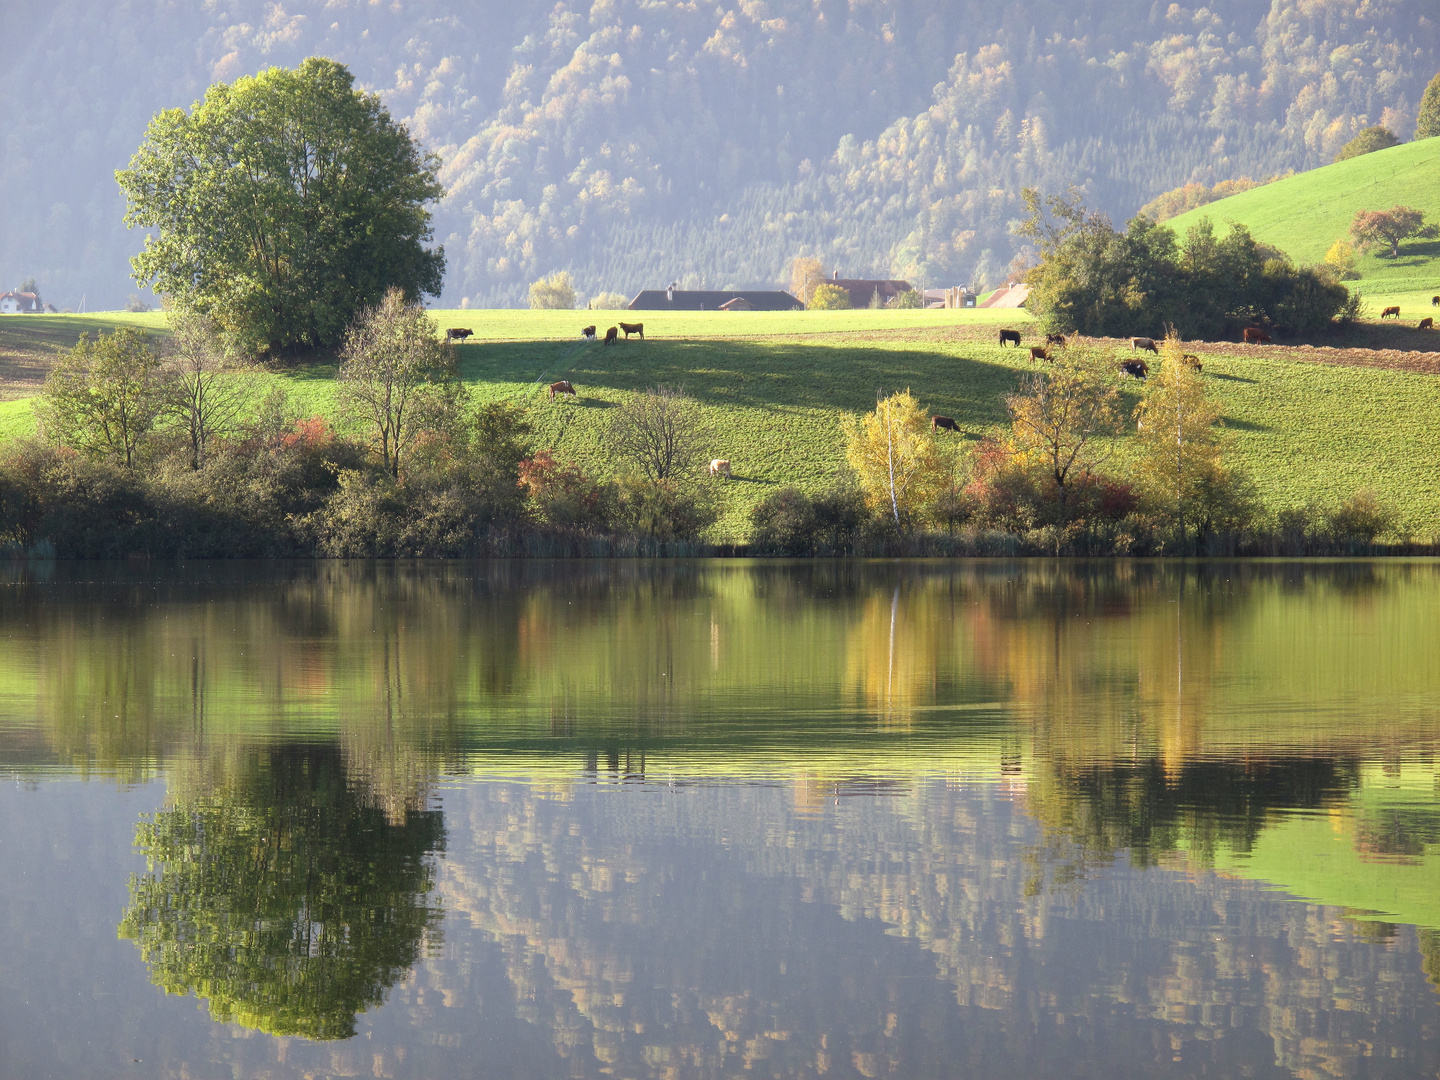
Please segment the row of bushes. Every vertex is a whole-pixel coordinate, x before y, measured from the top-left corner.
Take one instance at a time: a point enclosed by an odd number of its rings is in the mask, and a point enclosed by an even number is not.
[[[885,515],[870,515],[858,490],[844,484],[814,497],[792,486],[778,490],[754,508],[747,554],[777,556],[1024,556],[1061,554],[1071,556],[1357,556],[1381,554],[1434,554],[1435,545],[1406,542],[1382,543],[1379,538],[1394,526],[1394,514],[1369,492],[1359,491],[1335,507],[1312,505],[1267,513],[1249,493],[1240,491],[1232,516],[1205,532],[1180,538],[1171,519],[1139,507],[1132,489],[1112,481],[1096,494],[1101,512],[1061,525],[1045,506],[1032,504],[1019,519],[1003,506],[978,506],[962,517],[955,516],[950,504],[937,505],[928,526],[901,534]]]

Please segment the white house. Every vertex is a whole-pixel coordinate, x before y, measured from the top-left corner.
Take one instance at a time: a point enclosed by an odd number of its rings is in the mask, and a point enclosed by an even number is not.
[[[36,294],[11,291],[0,295],[0,314],[27,313],[37,313],[43,310],[39,298]]]

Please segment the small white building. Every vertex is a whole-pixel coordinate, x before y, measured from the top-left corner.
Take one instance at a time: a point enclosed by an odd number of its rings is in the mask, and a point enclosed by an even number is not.
[[[12,291],[0,295],[0,314],[33,313],[38,313],[43,311],[39,298],[36,294]]]

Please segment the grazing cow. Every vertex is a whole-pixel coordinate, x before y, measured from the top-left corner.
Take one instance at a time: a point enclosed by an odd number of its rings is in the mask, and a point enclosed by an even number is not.
[[[1272,339],[1264,330],[1258,327],[1248,327],[1243,330],[1242,336],[1245,344],[1252,344],[1271,343]]]
[[[711,477],[723,476],[730,479],[732,476],[730,460],[725,459],[712,459],[709,466],[709,473]]]
[[[608,346],[618,340],[618,332],[617,327],[613,326],[607,329],[604,340],[604,344]]]
[[[1057,345],[1062,347],[1066,345],[1066,338],[1064,334],[1054,333],[1047,333],[1046,338],[1046,345]]]
[[[1432,306],[1440,306],[1440,295],[1432,297]]]
[[[583,328],[581,332],[582,339],[594,341],[596,335],[596,325],[591,325]]]
[[[1021,343],[1021,336],[1019,332],[1011,329],[1001,329],[999,332],[999,345],[1003,346],[1008,342],[1013,343],[1017,348]]]
[[[644,332],[643,323],[635,323],[633,324],[622,322],[618,326],[624,333],[627,341],[633,333],[637,335],[644,341]]]
[[[938,415],[932,416],[932,428],[935,430],[950,430],[959,434],[960,430],[955,420],[951,417]]]
[[[1199,357],[1193,354],[1183,354],[1181,358],[1182,362],[1196,371],[1199,372],[1203,371],[1203,367]]]
[[[1379,318],[1383,319],[1390,317],[1399,318],[1401,312],[1399,306],[1388,306],[1382,312]]]
[[[1136,378],[1143,381],[1148,377],[1148,366],[1144,360],[1131,360],[1120,363],[1120,371],[1122,375]]]
[[[473,335],[473,331],[468,328],[451,328],[446,331],[447,341],[461,341]]]
[[[1030,356],[1032,361],[1049,360],[1050,356],[1047,348],[1040,346],[1030,346]]]
[[[1421,320],[1418,325],[1417,329],[1434,329],[1434,318],[1428,317]]]
[[[561,395],[568,394],[578,398],[578,395],[572,383],[567,380],[560,380],[549,385],[549,396],[553,400],[557,394]]]
[[[1145,351],[1149,351],[1158,355],[1158,349],[1156,343],[1152,338],[1144,337],[1131,337],[1130,342],[1132,347],[1132,351],[1138,350]]]

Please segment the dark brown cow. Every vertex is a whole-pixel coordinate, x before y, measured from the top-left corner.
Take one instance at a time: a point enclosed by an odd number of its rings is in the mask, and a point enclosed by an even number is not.
[[[1030,346],[1030,356],[1032,361],[1049,360],[1050,356],[1047,348],[1039,346]]]
[[[468,328],[452,328],[446,330],[446,336],[448,341],[461,341],[473,335],[473,331]]]
[[[1158,349],[1156,343],[1152,338],[1144,337],[1131,337],[1130,342],[1133,350],[1149,351],[1158,355]]]
[[[1013,343],[1017,348],[1021,343],[1021,336],[1019,332],[1012,329],[1001,329],[999,332],[999,345],[1003,346],[1008,342]]]
[[[594,340],[596,336],[596,325],[591,325],[583,328],[581,332],[582,338],[588,340]]]
[[[1123,361],[1120,365],[1120,371],[1123,376],[1128,376],[1143,380],[1147,379],[1148,373],[1148,366],[1144,360],[1132,360],[1130,361]]]
[[[1440,295],[1432,297],[1432,306],[1440,306]]]
[[[633,333],[637,335],[644,341],[644,330],[643,323],[630,323],[620,322],[619,327],[624,333],[627,341]]]
[[[1399,318],[1401,311],[1399,306],[1388,306],[1382,312],[1379,318],[1383,319],[1390,317]]]
[[[578,398],[578,395],[572,383],[567,380],[560,380],[549,385],[549,396],[553,400],[556,395],[563,395],[568,394]]]
[[[1066,338],[1064,334],[1054,333],[1047,333],[1046,338],[1046,345],[1057,345],[1062,347],[1066,345]]]
[[[1203,371],[1203,367],[1199,357],[1193,354],[1182,354],[1181,361],[1198,372]]]
[[[1434,318],[1428,317],[1421,320],[1418,325],[1417,329],[1434,329]]]
[[[935,430],[950,430],[959,434],[960,430],[955,420],[951,417],[938,415],[932,416],[932,428]]]
[[[604,344],[608,346],[618,340],[618,332],[617,327],[613,326],[607,329],[604,340]]]
[[[1258,327],[1246,327],[1243,331],[1242,335],[1244,343],[1251,344],[1271,343],[1272,339],[1264,330]]]

